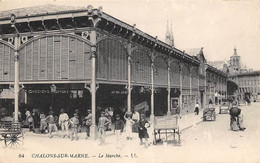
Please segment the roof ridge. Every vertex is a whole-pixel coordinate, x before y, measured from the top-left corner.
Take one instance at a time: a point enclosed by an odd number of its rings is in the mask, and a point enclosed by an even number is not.
[[[8,10],[0,11],[0,18],[4,18],[8,17],[12,14],[14,14],[19,17],[22,16],[35,15],[49,13],[53,13],[57,12],[57,13],[65,11],[72,11],[88,9],[86,7],[82,6],[71,6],[61,5],[49,4],[45,4],[43,5],[36,6],[24,7]]]

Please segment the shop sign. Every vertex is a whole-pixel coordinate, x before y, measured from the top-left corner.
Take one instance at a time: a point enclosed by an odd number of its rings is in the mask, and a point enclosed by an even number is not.
[[[69,93],[69,90],[57,90],[53,92],[50,91],[52,90],[39,89],[41,90],[34,89],[36,90],[26,90],[27,93],[32,94],[49,94],[54,93],[65,94]]]
[[[111,91],[111,94],[127,94],[127,91]]]

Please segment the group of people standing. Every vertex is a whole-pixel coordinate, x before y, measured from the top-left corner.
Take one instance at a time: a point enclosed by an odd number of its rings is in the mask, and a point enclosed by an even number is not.
[[[32,131],[36,128],[39,128],[40,132],[43,133],[49,133],[49,137],[51,138],[55,135],[53,134],[58,131],[58,127],[60,127],[62,132],[62,137],[64,138],[68,137],[72,140],[77,140],[79,139],[78,134],[80,123],[79,115],[77,110],[75,110],[75,112],[71,118],[70,119],[68,115],[63,108],[62,110],[61,108],[59,116],[55,116],[53,110],[50,110],[48,115],[47,116],[43,113],[40,114],[36,116],[35,110],[31,115],[30,111],[26,111],[26,121],[28,122],[30,131]],[[87,139],[90,135],[91,118],[92,118],[90,110],[87,110],[88,114],[87,115],[84,119],[84,123],[86,124],[86,130],[87,134],[86,137]]]
[[[150,123],[146,119],[144,114],[140,115],[138,111],[129,112],[125,112],[124,116],[122,118],[119,114],[113,115],[113,110],[108,108],[101,112],[99,117],[97,126],[98,128],[98,135],[100,139],[102,145],[105,141],[107,131],[111,131],[113,129],[114,133],[116,136],[118,147],[121,148],[122,144],[122,134],[128,140],[133,140],[133,133],[138,133],[140,140],[140,144],[143,145],[148,146],[148,141],[149,135],[146,129],[150,127]],[[62,110],[61,108],[59,116],[54,115],[54,110],[53,112],[52,108],[47,116],[43,113],[38,113],[36,109],[31,113],[28,109],[25,114],[26,116],[26,120],[28,123],[31,131],[38,127],[41,133],[49,133],[49,138],[53,138],[56,134],[59,127],[61,130],[61,136],[64,138],[69,138],[72,140],[78,140],[79,138],[78,134],[80,126],[80,121],[78,111],[76,111],[71,118],[70,118],[63,108]],[[84,117],[82,117],[84,126],[86,126],[86,139],[90,138],[90,127],[92,124],[92,117],[91,110],[87,110],[87,115]],[[112,119],[115,117],[114,123],[112,123]]]
[[[128,140],[132,140],[133,136],[132,133],[137,132],[138,132],[140,140],[140,144],[142,145],[143,143],[143,139],[145,139],[145,143],[144,144],[146,148],[148,145],[148,141],[149,135],[146,129],[150,127],[150,126],[149,122],[145,119],[145,115],[143,114],[140,115],[137,111],[134,111],[134,113],[130,112],[125,112],[124,119],[123,121],[118,113],[115,117],[114,128],[114,134],[116,135],[117,147],[120,148],[122,147],[122,135],[124,132],[127,141]],[[105,118],[105,112],[101,112],[101,115],[98,121],[98,135],[100,139],[102,145],[105,141],[106,134],[105,131],[105,126],[112,123],[106,116]]]

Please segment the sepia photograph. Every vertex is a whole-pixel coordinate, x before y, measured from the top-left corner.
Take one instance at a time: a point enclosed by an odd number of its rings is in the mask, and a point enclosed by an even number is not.
[[[260,0],[0,0],[0,163],[79,163],[83,162],[112,163],[120,162],[166,163],[260,163],[260,33]]]

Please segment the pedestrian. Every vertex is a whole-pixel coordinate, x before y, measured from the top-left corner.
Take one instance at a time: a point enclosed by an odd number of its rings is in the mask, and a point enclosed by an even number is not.
[[[69,118],[67,113],[65,113],[64,109],[61,109],[60,112],[58,123],[61,128],[63,136],[62,134],[63,139],[64,138],[67,136],[69,139],[69,133],[68,133],[69,131],[68,126],[68,122]]]
[[[248,104],[248,106],[251,106],[251,101],[249,97],[247,102]]]
[[[194,111],[195,115],[198,115],[199,113],[199,105],[197,101],[195,105],[195,110]]]
[[[53,137],[52,133],[55,132],[57,132],[57,127],[55,123],[54,111],[53,113],[52,109],[49,114],[46,118],[46,122],[48,123],[49,129],[49,138],[52,138]]]
[[[82,119],[81,114],[79,109],[75,109],[75,112],[72,114],[74,115],[74,113],[76,114],[77,114],[79,120],[80,120]],[[78,133],[82,132],[81,131],[81,126],[82,128],[81,124],[82,125],[81,121],[79,121],[78,129]]]
[[[177,103],[176,106],[176,115],[180,115],[180,107],[178,103],[176,102]]]
[[[105,115],[112,123],[113,111],[111,107],[110,107],[106,109],[105,110]],[[106,131],[111,131],[111,123],[109,123],[106,127]]]
[[[210,98],[209,103],[209,108],[212,108],[213,106],[213,102]]]
[[[27,122],[29,127],[29,131],[34,131],[34,121],[30,111],[28,109],[25,113],[26,117],[26,122]]]
[[[22,116],[20,110],[18,110],[18,122],[22,122]],[[14,119],[15,115],[15,112],[13,112],[13,122],[15,121],[15,117]],[[0,119],[1,121],[1,117]]]
[[[135,122],[131,119],[131,114],[133,113],[129,112],[126,112],[124,116],[125,122],[126,120],[126,125],[125,129],[126,139],[128,140],[132,140],[132,126]]]
[[[121,140],[123,130],[124,128],[124,124],[123,120],[120,119],[120,115],[118,114],[117,113],[116,118],[114,132],[116,136],[117,140],[117,148],[122,148],[122,141],[121,143],[122,138]]]
[[[87,140],[89,136],[90,138],[90,127],[92,123],[92,117],[91,110],[89,109],[87,110],[88,114],[85,118],[86,122],[86,130],[87,136],[86,134],[86,138]]]
[[[71,127],[71,134],[70,138],[71,136],[71,141],[73,141],[75,135],[75,139],[78,140],[79,139],[78,134],[79,119],[77,118],[79,118],[77,113],[74,113],[74,115],[69,121],[69,123]]]
[[[40,123],[40,118],[39,114],[38,109],[33,109],[32,115],[33,119],[34,131],[35,133],[37,128],[38,130]]]
[[[237,105],[236,101],[233,101],[232,105],[233,105],[229,112],[230,114],[230,127],[232,131],[237,131],[242,130],[242,131],[246,129],[243,125],[243,115],[241,113],[241,109],[238,108]]]
[[[105,129],[106,125],[107,125],[112,122],[106,117],[105,118],[105,113],[103,110],[101,113],[101,117],[99,118],[98,125],[98,135],[100,139],[102,145],[105,141],[105,135],[106,137],[105,133]]]
[[[149,122],[145,119],[145,115],[143,114],[141,114],[141,118],[139,122],[138,123],[139,135],[140,141],[140,145],[143,145],[143,139],[145,139],[145,146],[147,149],[148,145],[148,140],[149,136],[147,130],[148,126],[149,128],[150,126]]]
[[[134,112],[132,116],[132,121],[133,119],[134,123],[132,127],[132,132],[137,133],[138,133],[138,123],[140,119],[140,115],[138,111],[136,110],[134,110]]]
[[[43,111],[42,113],[41,111],[40,116],[40,131],[41,133],[45,133],[47,129],[47,125],[48,126],[46,121],[46,117]]]

